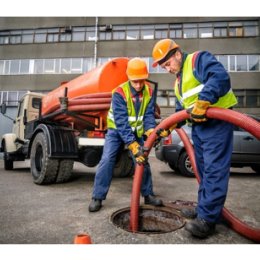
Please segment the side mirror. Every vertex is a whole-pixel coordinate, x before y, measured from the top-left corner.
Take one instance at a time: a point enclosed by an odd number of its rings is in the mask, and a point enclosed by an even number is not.
[[[1,106],[1,113],[4,114],[6,113],[6,108],[7,108],[5,103],[2,103]]]

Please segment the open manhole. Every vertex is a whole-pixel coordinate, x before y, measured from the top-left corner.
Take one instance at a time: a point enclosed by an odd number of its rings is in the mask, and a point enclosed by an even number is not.
[[[137,233],[154,234],[171,232],[176,230],[184,226],[185,221],[176,210],[165,207],[155,207],[146,205],[139,207],[139,229]],[[113,213],[111,217],[111,220],[114,225],[126,231],[131,232],[130,227],[130,206],[119,210]]]

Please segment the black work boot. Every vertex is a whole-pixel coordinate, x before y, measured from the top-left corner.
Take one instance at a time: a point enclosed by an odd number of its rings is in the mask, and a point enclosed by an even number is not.
[[[157,199],[154,195],[148,195],[144,197],[144,203],[147,204],[155,206],[163,206],[163,203],[161,199]]]
[[[181,211],[181,215],[186,218],[191,219],[195,219],[197,217],[197,213],[196,208],[183,208],[179,211]]]
[[[203,219],[197,217],[197,218],[189,222],[185,225],[185,229],[191,233],[194,236],[201,238],[205,238],[214,233],[215,229],[215,223],[211,223]]]
[[[102,206],[102,200],[93,198],[90,204],[89,205],[89,212],[94,212],[99,211]]]

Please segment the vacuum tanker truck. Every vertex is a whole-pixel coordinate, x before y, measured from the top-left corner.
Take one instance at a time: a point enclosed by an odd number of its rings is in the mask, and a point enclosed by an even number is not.
[[[71,178],[74,161],[78,161],[89,167],[95,167],[100,161],[104,145],[106,129],[106,118],[111,102],[112,90],[119,85],[127,80],[126,70],[128,58],[115,58],[100,66],[68,82],[62,84],[57,88],[46,94],[31,92],[26,93],[19,102],[18,114],[14,122],[12,133],[7,133],[2,136],[1,145],[1,150],[4,154],[4,164],[5,170],[12,170],[16,161],[30,160],[31,172],[34,183],[41,185],[66,182]],[[133,173],[133,164],[127,149],[122,146],[122,153],[118,156],[113,176],[124,177]],[[2,115],[6,114],[6,106],[2,103],[1,108]],[[148,84],[152,85],[157,91],[157,83],[148,80]],[[158,110],[155,112],[158,118]],[[156,90],[154,97],[156,98]]]

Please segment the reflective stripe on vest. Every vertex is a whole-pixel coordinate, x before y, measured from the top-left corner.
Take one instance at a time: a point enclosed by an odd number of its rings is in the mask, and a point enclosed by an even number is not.
[[[195,77],[193,73],[193,65],[192,61],[194,55],[197,55],[197,53],[192,53],[194,54],[189,54],[186,59],[183,66],[182,79],[182,87],[181,85],[182,91],[182,96],[180,95],[178,85],[179,83],[177,79],[175,82],[175,94],[177,98],[184,108],[185,109],[191,108],[198,98],[199,93],[201,92],[204,86],[204,85],[199,82]],[[217,107],[228,108],[233,106],[237,104],[237,100],[231,88],[224,96],[220,97],[218,101],[216,103],[209,105],[212,107]]]
[[[118,93],[123,96],[123,97],[127,104],[128,117],[128,121],[131,128],[133,132],[136,132],[139,138],[143,135],[144,131],[143,121],[145,112],[151,98],[151,93],[152,93],[148,85],[145,85],[142,92],[143,96],[144,97],[140,98],[141,104],[138,116],[136,114],[132,96],[131,93],[129,82],[126,82],[114,90],[113,93],[117,92]],[[116,125],[114,119],[112,104],[111,104],[109,112],[108,111],[107,124],[108,128],[111,128],[116,129]]]

